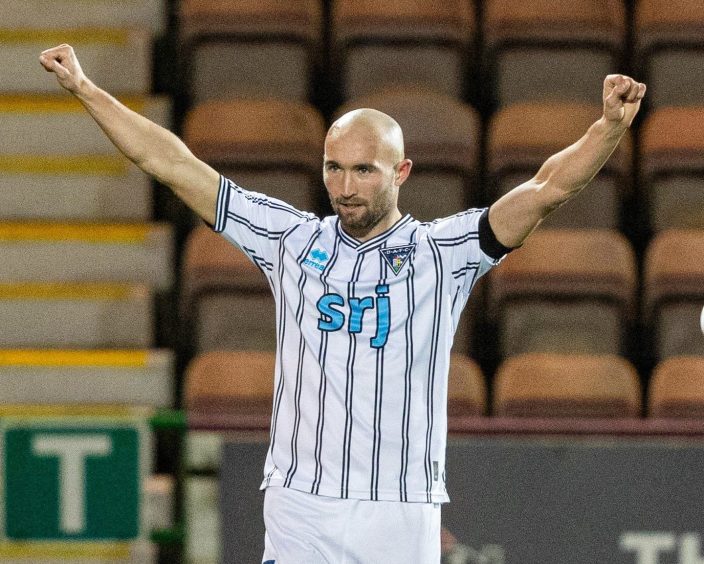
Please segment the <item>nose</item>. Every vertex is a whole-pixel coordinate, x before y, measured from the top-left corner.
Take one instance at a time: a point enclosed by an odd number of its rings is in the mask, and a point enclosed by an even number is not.
[[[342,196],[346,198],[353,197],[356,193],[356,189],[354,181],[351,174],[345,172],[342,179]]]

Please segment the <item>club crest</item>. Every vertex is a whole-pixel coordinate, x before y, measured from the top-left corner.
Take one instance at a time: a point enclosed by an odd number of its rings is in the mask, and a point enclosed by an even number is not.
[[[379,249],[382,256],[396,276],[400,272],[404,265],[407,261],[415,247],[415,244],[404,246]]]

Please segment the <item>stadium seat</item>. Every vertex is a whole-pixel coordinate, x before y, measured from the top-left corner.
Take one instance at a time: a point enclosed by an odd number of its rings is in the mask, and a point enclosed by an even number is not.
[[[601,115],[601,106],[564,102],[532,102],[514,104],[501,109],[491,119],[487,136],[487,174],[490,187],[490,200],[494,201],[513,188],[533,177],[547,158],[580,139]],[[627,133],[601,171],[579,195],[549,216],[544,225],[551,227],[584,228],[619,228],[622,200],[628,197],[632,184],[631,149],[632,145],[630,133]]]
[[[488,274],[489,312],[498,329],[500,350],[504,356],[533,352],[603,354],[619,354],[628,347],[625,338],[634,318],[637,276],[634,253],[628,241],[618,232],[606,230],[582,230],[544,229],[532,234],[521,249],[514,251],[511,256]]]
[[[322,50],[322,9],[319,0],[297,0],[283,3],[276,0],[183,0],[180,4],[181,34],[190,75],[191,94],[196,103],[211,99],[238,98],[281,98],[303,102],[308,99],[310,86],[315,70],[320,64],[320,54]]]
[[[704,355],[704,342],[699,325],[700,313],[704,304],[704,264],[701,259],[704,254],[704,230],[664,230],[655,236],[647,248],[644,263],[643,302],[643,317],[654,335],[654,351],[657,357],[661,359],[683,355]]]
[[[670,228],[682,229],[695,228],[704,229],[704,99],[702,105],[687,107],[661,107],[650,113],[643,122],[640,133],[640,175],[643,197],[648,204],[650,228],[656,232]]]
[[[471,65],[473,45],[476,27],[470,3],[463,0],[428,1],[420,0],[389,0],[382,2],[367,0],[337,0],[332,4],[331,47],[332,72],[338,75],[341,85],[343,99],[355,98],[394,86],[421,85],[457,98],[462,98],[465,87],[463,78]]]
[[[258,351],[212,351],[199,355],[193,359],[187,368],[185,378],[184,402],[188,413],[199,412],[209,414],[227,413],[248,414],[270,414],[273,394],[275,359],[274,352]]]
[[[152,32],[144,27],[114,28],[103,26],[97,28],[63,29],[21,28],[0,30],[0,66],[4,69],[0,79],[0,92],[5,93],[53,93],[60,89],[53,73],[44,72],[39,65],[38,57],[41,52],[62,43],[68,43],[76,49],[83,70],[94,82],[112,93],[145,94],[151,92]],[[3,5],[3,15],[7,11]],[[79,11],[75,7],[70,11]]]
[[[635,7],[635,57],[644,79],[648,85],[647,103],[652,109],[666,106],[703,105],[704,101],[701,85],[704,81],[704,45],[701,40],[704,29],[704,4],[698,0],[638,0]]]
[[[418,87],[409,87],[389,90],[350,100],[335,112],[338,116],[353,109],[366,107],[378,109],[394,118],[400,125],[403,131],[406,154],[414,163],[410,177],[400,189],[400,207],[422,222],[454,214],[469,207],[478,205],[479,193],[479,154],[481,139],[481,129],[480,118],[473,108],[445,94]]]
[[[0,261],[4,265],[0,272],[0,283],[39,282],[51,283],[62,282],[130,282],[147,284],[159,290],[170,289],[173,279],[173,228],[165,223],[133,223],[129,224],[105,223],[0,222]]]
[[[641,413],[641,393],[638,375],[634,367],[625,358],[609,355],[594,355],[525,354],[510,358],[499,367],[495,379],[493,410],[494,416],[516,417],[616,418],[638,417]]]
[[[167,350],[110,349],[91,350],[0,349],[0,404],[64,405],[85,404],[113,404],[160,407],[171,407],[175,401],[174,360],[172,352]]]
[[[312,106],[288,101],[266,100],[237,100],[223,101],[213,100],[198,105],[188,113],[184,126],[184,140],[195,154],[209,163],[242,187],[284,200],[295,207],[306,211],[315,210],[321,194],[322,157],[325,132],[323,118]]]
[[[648,413],[650,417],[677,418],[704,418],[704,357],[698,356],[669,357],[657,365],[651,377],[648,392]]]
[[[495,79],[494,105],[502,106],[525,101],[569,100],[600,104],[604,76],[618,70],[625,40],[625,19],[623,2],[619,0],[535,0],[528,2],[516,2],[512,0],[485,0],[484,5],[484,34],[486,66]]]
[[[147,348],[153,345],[155,315],[152,294],[146,286],[141,285],[80,283],[24,283],[0,283],[0,326],[7,328],[0,333],[0,347],[61,348]]]
[[[194,351],[201,352],[221,349],[230,350],[245,349],[274,350],[276,345],[274,300],[267,282],[257,267],[239,250],[222,237],[204,226],[192,230],[186,243],[183,261],[181,303],[182,318],[187,342]]]
[[[487,396],[484,376],[479,366],[470,358],[461,354],[451,354],[448,388],[448,417],[459,416],[474,416],[485,415],[487,411]]]

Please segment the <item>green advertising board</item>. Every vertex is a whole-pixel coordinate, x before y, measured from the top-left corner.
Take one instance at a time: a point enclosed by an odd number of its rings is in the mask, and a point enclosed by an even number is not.
[[[37,406],[29,409],[0,408],[0,448],[2,496],[4,505],[1,522],[0,556],[17,556],[19,550],[29,550],[39,560],[41,552],[46,558],[76,555],[84,545],[86,556],[99,552],[113,555],[124,554],[124,544],[145,540],[141,494],[143,484],[151,469],[151,433],[148,422],[150,410],[131,407],[98,408]]]

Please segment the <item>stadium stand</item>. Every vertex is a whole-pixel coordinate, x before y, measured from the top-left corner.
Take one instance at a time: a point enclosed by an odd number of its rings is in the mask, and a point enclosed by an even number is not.
[[[619,354],[626,349],[625,335],[634,320],[637,276],[634,252],[627,240],[618,232],[607,230],[591,230],[543,229],[534,233],[520,250],[514,251],[512,256],[489,274],[489,302],[490,314],[498,326],[500,350],[505,357],[528,352]]]
[[[529,2],[516,2],[509,0],[485,0],[484,5],[484,47],[485,67],[490,73],[485,79],[493,78],[494,105],[501,106],[527,101],[553,100],[601,103],[600,85],[606,75],[619,69],[625,42],[625,11],[623,3],[618,0],[537,0]]]
[[[641,416],[641,391],[638,375],[634,367],[625,358],[609,355],[526,354],[513,357],[505,361],[497,371],[494,391],[493,414],[500,417],[622,418]]]
[[[180,308],[183,321],[183,339],[194,352],[203,352],[219,349],[229,350],[246,349],[274,351],[276,344],[274,300],[266,279],[258,268],[239,250],[207,227],[201,226],[191,232],[185,247],[181,279]],[[225,316],[222,312],[231,312]]]
[[[481,369],[475,361],[465,355],[455,353],[451,355],[448,385],[448,417],[459,416],[479,416],[486,415],[488,411],[487,402],[487,393],[485,379]]]
[[[314,80],[321,65],[322,41],[322,4],[317,0],[298,0],[282,3],[274,0],[184,0],[180,3],[181,45],[188,68],[191,97],[197,104],[209,99],[246,98],[264,99],[273,97],[304,102],[309,99]]]
[[[487,180],[492,201],[531,178],[549,156],[578,140],[590,126],[601,114],[600,106],[569,102],[525,102],[506,106],[493,115],[487,129]],[[618,229],[621,224],[621,213],[623,202],[628,196],[632,186],[632,139],[627,133],[602,170],[583,192],[548,218],[544,225],[548,227],[589,228],[605,228]]]
[[[285,100],[250,100],[235,99],[225,101],[213,100],[196,105],[186,116],[184,126],[184,140],[194,153],[243,187],[250,190],[265,192],[268,196],[282,199],[300,210],[314,211],[319,207],[323,141],[325,134],[323,118],[315,108],[309,105]]]
[[[643,122],[640,132],[640,190],[646,201],[651,228],[656,233],[664,229],[673,228],[687,229],[691,228],[704,229],[704,140],[704,105],[684,107],[660,107],[651,112]]]
[[[649,91],[647,101],[648,105],[653,108],[668,106],[700,105],[704,102],[701,92],[701,85],[704,80],[704,46],[701,39],[704,31],[704,5],[696,0],[637,0],[635,8],[634,34],[635,38],[634,62],[647,83]]]
[[[683,355],[704,355],[704,342],[699,324],[700,314],[704,300],[704,271],[701,258],[704,251],[704,230],[677,230],[671,229],[660,232],[653,238],[646,251],[644,263],[643,298],[643,319],[654,336],[653,354],[660,359]]]
[[[420,85],[462,99],[469,78],[467,74],[472,65],[476,27],[475,17],[470,3],[463,0],[430,1],[416,0],[390,0],[380,3],[369,0],[336,0],[332,3],[331,40],[331,72],[338,82],[343,99],[355,98],[394,86]]]
[[[657,365],[650,380],[648,390],[648,411],[650,417],[673,418],[704,418],[704,356],[676,356],[668,358]]]

